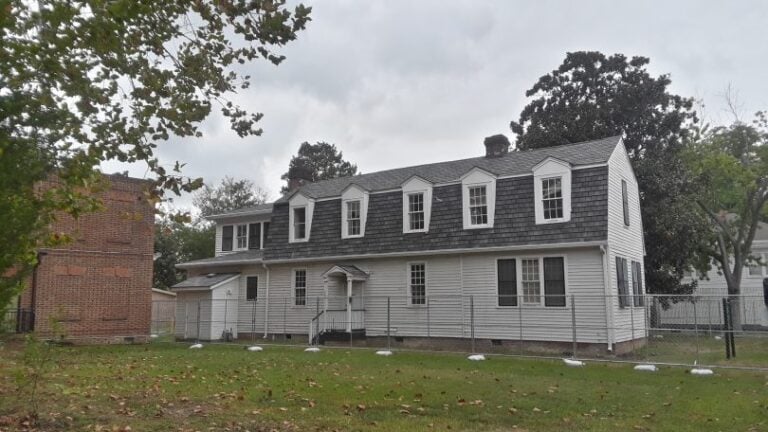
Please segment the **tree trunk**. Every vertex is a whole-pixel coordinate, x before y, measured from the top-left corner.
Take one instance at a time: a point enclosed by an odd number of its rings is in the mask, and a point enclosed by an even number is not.
[[[731,321],[734,331],[739,331],[743,330],[741,298],[740,294],[729,294],[730,306]]]

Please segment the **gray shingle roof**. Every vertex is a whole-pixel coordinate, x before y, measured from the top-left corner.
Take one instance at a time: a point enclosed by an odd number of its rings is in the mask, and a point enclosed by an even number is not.
[[[261,204],[253,206],[246,207],[231,211],[220,214],[208,216],[207,219],[213,220],[224,217],[232,217],[242,215],[271,214],[273,205],[270,203],[266,204]]]
[[[530,173],[533,167],[548,157],[553,157],[567,162],[574,166],[606,163],[621,138],[620,135],[603,139],[527,151],[511,152],[503,156],[494,158],[479,157],[407,167],[321,181],[304,185],[298,191],[312,198],[324,198],[340,196],[343,190],[351,184],[355,184],[369,191],[378,191],[396,189],[412,176],[416,175],[432,183],[448,183],[457,181],[472,168],[480,168],[498,176],[510,176]],[[287,195],[276,201],[279,203],[287,200]]]
[[[262,250],[249,250],[245,251],[228,254],[215,257],[185,262],[177,265],[177,268],[187,268],[204,266],[213,264],[216,265],[237,264],[243,261],[256,262],[261,261],[263,254]]]
[[[171,289],[178,290],[201,289],[207,289],[238,275],[240,273],[216,273],[212,274],[193,277],[172,286]]]

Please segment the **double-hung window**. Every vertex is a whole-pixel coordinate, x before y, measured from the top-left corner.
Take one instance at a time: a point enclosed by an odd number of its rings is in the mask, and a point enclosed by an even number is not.
[[[470,186],[468,190],[469,196],[470,225],[488,225],[488,216],[487,193],[485,184],[478,186]]]
[[[302,240],[306,238],[306,207],[298,207],[293,209],[294,215],[294,240]]]
[[[419,231],[425,229],[424,197],[424,192],[415,192],[407,195],[408,199],[408,209],[409,229],[412,231]]]
[[[361,200],[355,200],[353,201],[346,201],[346,210],[347,232],[347,236],[353,237],[354,236],[359,236],[361,233]]]
[[[248,225],[242,224],[236,226],[236,249],[240,250],[241,249],[247,249],[248,245]]]
[[[558,219],[562,219],[564,214],[563,209],[562,178],[560,177],[554,177],[542,179],[542,195],[543,215],[545,220]]]
[[[426,304],[426,265],[423,263],[413,263],[409,265],[409,299],[411,305],[422,305]]]
[[[522,273],[523,303],[528,304],[540,304],[541,300],[540,296],[541,292],[540,280],[539,263],[539,259],[522,259],[521,262]]]
[[[515,259],[499,259],[497,262],[497,275],[498,297],[498,306],[517,306],[517,268]]]
[[[302,269],[298,269],[294,271],[294,304],[297,306],[306,306],[307,282],[307,277],[306,270]]]

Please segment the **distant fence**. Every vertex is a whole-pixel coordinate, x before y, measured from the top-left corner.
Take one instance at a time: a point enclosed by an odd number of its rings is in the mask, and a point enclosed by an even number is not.
[[[768,309],[762,296],[742,296],[725,300],[722,296],[672,296],[668,295],[620,296],[542,296],[535,293],[510,297],[433,295],[422,296],[281,297],[253,300],[176,300],[171,303],[155,302],[153,316],[152,328],[155,336],[182,340],[209,341],[274,342],[403,348],[463,350],[472,352],[603,358],[660,363],[713,364],[732,356],[745,366],[768,367]]]
[[[0,316],[0,334],[10,334],[14,333],[18,334],[31,332],[33,330],[34,322],[34,310],[14,308],[8,310]]]

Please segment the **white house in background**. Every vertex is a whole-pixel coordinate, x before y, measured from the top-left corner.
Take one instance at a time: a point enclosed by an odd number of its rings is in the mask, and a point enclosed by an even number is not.
[[[485,139],[486,156],[421,165],[299,185],[273,204],[253,207],[211,217],[216,223],[216,257],[180,264],[190,278],[173,288],[178,294],[177,337],[219,339],[226,330],[236,337],[287,335],[306,338],[311,332],[352,334],[371,339],[386,335],[388,301],[391,335],[403,340],[452,340],[470,337],[472,319],[475,338],[501,343],[520,340],[571,343],[575,318],[578,342],[620,350],[629,340],[645,338],[643,264],[644,249],[637,182],[620,136],[517,153],[510,152],[507,138],[499,135]],[[188,323],[200,321],[201,327],[189,328]]]
[[[722,325],[723,319],[722,299],[727,297],[727,284],[725,278],[714,265],[706,275],[692,274],[687,275],[686,281],[696,280],[698,285],[695,292],[697,304],[695,308],[691,302],[684,302],[674,303],[667,309],[659,307],[660,326],[683,326],[687,327],[698,325],[706,328],[711,327],[715,328]],[[763,280],[768,277],[768,224],[759,223],[752,249],[753,255],[761,257],[761,265],[753,265],[744,269],[741,284],[741,300],[739,306],[741,310],[742,323],[748,327],[768,327],[768,294],[764,290]]]

